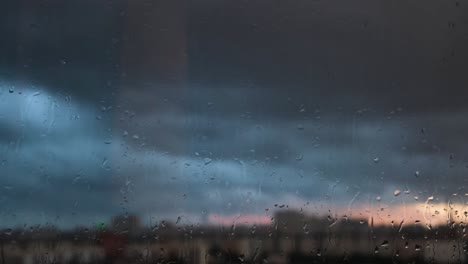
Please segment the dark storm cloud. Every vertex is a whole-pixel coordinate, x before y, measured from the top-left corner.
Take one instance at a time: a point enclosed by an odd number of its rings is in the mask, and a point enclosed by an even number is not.
[[[216,99],[225,94],[217,88],[233,90],[242,89],[257,90],[253,94],[269,95],[263,106],[266,114],[281,115],[283,109],[276,111],[275,99],[290,97],[303,103],[318,104],[323,107],[354,106],[393,107],[404,106],[408,109],[441,109],[465,107],[461,97],[463,84],[467,81],[463,71],[468,54],[464,47],[468,45],[463,29],[467,27],[466,7],[452,2],[422,1],[399,3],[389,3],[385,1],[360,1],[356,4],[339,1],[297,1],[290,3],[275,1],[243,1],[234,3],[206,1],[188,4],[181,1],[170,5],[157,1],[127,3],[123,1],[109,3],[90,1],[70,2],[53,1],[41,2],[18,1],[10,5],[3,31],[12,37],[3,42],[5,57],[3,67],[9,78],[19,74],[21,78],[37,79],[47,87],[82,95],[109,95],[121,82],[130,83],[131,89],[147,95],[147,89],[140,90],[144,81],[152,84],[151,92],[164,96],[171,95],[178,98],[191,95],[191,89],[198,93],[201,85],[208,90],[206,99]],[[188,79],[187,88],[173,89],[170,84],[173,79]],[[253,96],[249,105],[258,103],[261,98]],[[180,74],[186,68],[187,76]],[[53,72],[56,78],[49,78]]]
[[[462,44],[467,42],[460,28],[465,28],[467,22],[462,10],[449,1],[442,4],[435,2],[389,3],[385,1],[364,1],[348,3],[336,1],[297,1],[293,3],[269,2],[221,3],[213,4],[214,9],[201,4],[191,26],[192,76],[196,79],[217,86],[230,81],[235,82],[251,81],[261,87],[266,94],[277,92],[284,97],[296,97],[311,102],[321,102],[326,100],[326,104],[347,105],[376,105],[399,104],[418,109],[464,106],[464,102],[452,97],[453,93],[461,93],[461,85],[466,82],[462,70],[467,53]],[[456,28],[451,28],[450,23],[458,24]]]
[[[362,0],[357,2],[333,1],[238,1],[234,2],[204,1],[195,3],[151,1],[131,2],[59,1],[10,3],[1,28],[2,35],[12,36],[0,42],[1,57],[0,62],[0,128],[1,174],[3,218],[9,223],[19,223],[11,214],[23,215],[26,222],[40,221],[41,214],[62,216],[62,226],[99,221],[116,213],[128,211],[161,218],[185,215],[199,219],[210,213],[258,213],[279,203],[301,208],[307,203],[321,203],[326,207],[360,205],[381,196],[383,200],[397,203],[412,200],[411,196],[439,195],[442,201],[453,193],[464,193],[467,153],[463,146],[468,128],[464,86],[468,83],[462,71],[466,66],[468,39],[463,33],[467,26],[466,7],[452,2],[395,2]],[[397,197],[392,194],[397,189],[410,193]]]
[[[0,32],[3,36],[0,45],[0,74],[3,80],[26,80],[50,89],[62,91],[93,100],[99,99],[110,91],[108,85],[110,78],[115,78],[116,71],[114,68],[119,58],[113,56],[120,37],[119,33],[121,5],[118,1],[107,2],[85,1],[68,2],[58,1],[6,1],[2,6],[2,22],[0,28]]]

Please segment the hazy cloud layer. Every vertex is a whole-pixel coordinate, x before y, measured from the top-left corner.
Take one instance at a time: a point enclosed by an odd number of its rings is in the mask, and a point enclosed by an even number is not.
[[[104,5],[92,1],[68,2],[52,1],[32,6],[27,0],[9,4],[0,33],[8,37],[0,43],[0,175],[0,217],[8,224],[50,222],[65,226],[105,221],[112,215],[127,212],[140,214],[144,220],[183,217],[188,221],[207,221],[211,215],[265,214],[265,209],[283,205],[312,211],[362,208],[374,202],[377,196],[394,206],[416,202],[414,196],[425,198],[434,195],[443,202],[455,194],[464,195],[468,157],[464,145],[468,127],[466,98],[467,38],[463,35],[468,23],[464,5],[431,1],[389,4],[385,1],[361,1],[355,5],[338,1],[298,1],[288,4],[277,1],[242,2],[204,1],[197,4],[117,1]],[[403,193],[394,197],[397,188]]]

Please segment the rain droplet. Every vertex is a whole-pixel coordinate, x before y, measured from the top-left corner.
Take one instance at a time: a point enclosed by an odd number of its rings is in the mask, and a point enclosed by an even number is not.
[[[254,224],[251,228],[251,234],[254,235],[256,231],[257,226]]]
[[[419,177],[420,176],[420,172],[419,171],[415,171],[415,177]]]
[[[397,189],[393,192],[394,196],[399,196],[401,192],[399,189]]]
[[[10,228],[5,229],[3,230],[3,234],[8,235],[6,236],[10,236],[12,233],[12,229]]]
[[[380,159],[377,157],[376,157],[373,159],[374,163],[379,163]]]
[[[212,159],[207,157],[203,159],[205,165],[207,165],[212,162]]]
[[[387,247],[389,244],[390,243],[386,240],[382,242],[381,246],[383,247]]]
[[[379,253],[379,248],[376,246],[374,250],[375,254]]]
[[[9,91],[9,93],[14,93],[14,89],[12,88],[10,88]]]
[[[419,245],[415,245],[415,251],[420,251],[421,250],[421,246]]]
[[[398,231],[400,234],[403,228],[404,220],[402,220],[399,225],[399,227]]]
[[[304,126],[302,124],[298,124],[297,127],[298,130],[304,130]]]
[[[376,199],[377,201],[381,201],[381,196],[377,196]]]

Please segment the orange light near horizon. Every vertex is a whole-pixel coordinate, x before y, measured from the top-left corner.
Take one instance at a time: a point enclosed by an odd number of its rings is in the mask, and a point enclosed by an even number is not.
[[[422,202],[393,205],[395,204],[378,203],[371,206],[357,206],[351,209],[343,209],[342,212],[350,219],[367,219],[369,225],[373,224],[374,226],[385,225],[408,225],[413,224],[426,226],[429,228],[441,225],[445,225],[451,221],[458,223],[468,223],[468,206],[463,203],[450,203],[434,202],[434,198],[430,197],[424,202]],[[338,210],[337,215],[341,214]]]
[[[352,220],[367,220],[367,224],[377,226],[388,225],[398,226],[419,225],[429,228],[445,225],[451,221],[458,223],[468,223],[468,206],[462,203],[444,203],[438,202],[434,203],[433,199],[429,199],[425,202],[411,203],[407,204],[391,205],[383,203],[374,204],[372,207],[356,205],[354,208],[338,209],[333,212],[333,215],[339,219],[344,218]],[[210,224],[226,226],[237,225],[270,225],[274,220],[275,213],[273,211],[271,215],[259,214],[240,214],[226,215],[213,213],[208,216],[208,220]],[[306,217],[327,217],[326,213],[311,212],[307,210],[304,212]]]

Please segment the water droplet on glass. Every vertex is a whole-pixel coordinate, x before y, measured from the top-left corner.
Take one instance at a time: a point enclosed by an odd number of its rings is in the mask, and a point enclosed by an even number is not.
[[[382,242],[381,246],[383,247],[387,247],[389,244],[390,243],[386,240]]]
[[[401,190],[397,189],[393,192],[394,196],[399,196],[401,194]]]
[[[254,224],[251,228],[251,234],[254,235],[256,231],[257,226]]]
[[[379,253],[379,248],[376,246],[374,250],[375,255],[376,254]]]
[[[304,130],[304,126],[302,124],[298,124],[297,127],[298,130]]]
[[[415,245],[415,251],[420,251],[421,250],[421,246],[419,245]]]
[[[14,89],[10,88],[9,91],[9,93],[14,93]]]
[[[3,234],[8,235],[6,236],[10,236],[12,233],[12,229],[10,228],[5,229],[3,230]]]
[[[373,159],[374,163],[377,163],[381,160],[377,157]]]
[[[379,196],[377,196],[376,199],[377,201],[381,201],[381,197]]]
[[[419,177],[420,176],[420,172],[419,171],[415,171],[415,177]]]
[[[207,157],[203,159],[205,165],[207,165],[212,162],[212,159]]]

